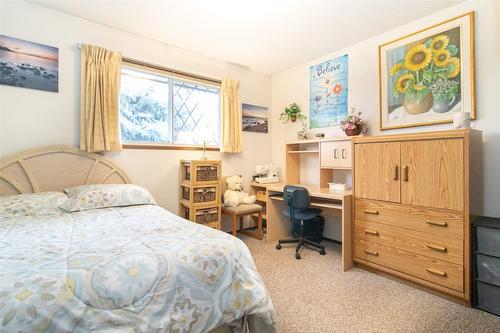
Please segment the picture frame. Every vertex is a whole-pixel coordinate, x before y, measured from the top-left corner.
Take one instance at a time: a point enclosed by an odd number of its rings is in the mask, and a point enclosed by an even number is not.
[[[349,65],[348,54],[343,55],[309,67],[309,123],[311,129],[338,126],[342,120],[348,116],[348,69]]]
[[[59,89],[59,49],[55,47],[0,34],[0,85],[39,90],[58,93]]]
[[[263,133],[268,133],[268,108],[266,107],[258,106],[246,103],[242,103],[242,131],[250,132]]]
[[[379,46],[379,119],[380,129],[383,130],[449,123],[453,122],[453,115],[459,112],[469,112],[472,120],[477,118],[475,95],[474,40],[474,11],[463,14],[383,44]]]

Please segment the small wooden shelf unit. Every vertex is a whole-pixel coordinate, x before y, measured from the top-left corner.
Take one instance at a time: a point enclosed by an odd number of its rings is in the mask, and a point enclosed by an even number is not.
[[[221,195],[220,191],[221,185],[221,176],[222,172],[220,160],[181,160],[179,170],[180,177],[179,184],[179,210],[178,215],[193,222],[205,225],[217,229],[221,229]]]

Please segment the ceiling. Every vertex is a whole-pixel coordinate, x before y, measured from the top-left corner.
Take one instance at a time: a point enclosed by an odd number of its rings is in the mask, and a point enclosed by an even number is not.
[[[239,64],[248,67],[254,72],[271,75],[374,36],[381,33],[464,1],[460,0],[214,0],[78,0],[38,0],[30,2],[122,30],[133,33],[221,60]]]

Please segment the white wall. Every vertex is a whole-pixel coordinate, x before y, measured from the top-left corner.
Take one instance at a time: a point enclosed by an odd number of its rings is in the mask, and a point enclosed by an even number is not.
[[[439,130],[452,128],[450,124],[380,132],[379,128],[378,65],[378,46],[384,43],[426,27],[471,11],[475,11],[476,25],[475,39],[476,43],[476,92],[478,119],[472,126],[483,131],[484,181],[484,215],[500,216],[500,175],[499,171],[500,161],[500,107],[500,1],[490,0],[472,0],[390,31],[336,52],[331,53],[273,76],[271,80],[271,105],[273,112],[271,124],[273,162],[282,168],[284,163],[284,145],[286,141],[294,139],[298,125],[283,125],[278,119],[280,111],[291,102],[297,102],[307,114],[309,102],[309,66],[346,54],[349,54],[349,105],[362,112],[370,127],[369,135],[374,135]],[[327,137],[344,134],[336,127],[317,129],[310,132],[325,132]],[[386,20],[396,13],[389,13]]]
[[[58,47],[59,51],[59,93],[55,93],[5,86],[0,86],[0,157],[39,146],[54,144],[79,145],[79,51],[75,45],[82,42],[122,51],[124,56],[215,78],[229,77],[240,80],[242,102],[269,107],[270,101],[270,77],[254,73],[246,69],[194,53],[68,15],[23,2],[8,2],[0,1],[0,33],[10,36]],[[113,159],[130,175],[132,181],[148,188],[162,206],[177,213],[178,159],[199,158],[201,151],[127,150],[119,153],[107,154]],[[221,154],[211,151],[209,158],[223,158],[223,173],[227,175],[241,173],[248,179],[253,174],[256,164],[269,163],[270,158],[269,134],[243,132],[244,152],[240,154]]]

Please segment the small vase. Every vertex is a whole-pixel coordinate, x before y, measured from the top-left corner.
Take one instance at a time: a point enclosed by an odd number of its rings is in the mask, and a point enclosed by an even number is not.
[[[449,99],[443,100],[434,100],[433,105],[433,110],[437,113],[445,113],[451,110],[455,101],[455,96],[453,96],[453,97],[450,101]]]
[[[305,140],[307,139],[307,135],[305,131],[306,130],[299,130],[301,131],[297,131],[297,139],[300,140]]]
[[[419,103],[420,102],[414,101],[410,101],[405,95],[403,106],[405,111],[408,113],[413,115],[420,114],[424,113],[429,111],[433,104],[433,99],[432,94],[429,93],[423,101]]]
[[[297,118],[297,115],[296,114],[292,114],[291,116],[290,114],[290,118],[291,122],[296,122]]]
[[[345,132],[347,136],[355,136],[360,134],[361,132],[361,128],[357,127],[353,129],[345,129],[344,132]]]

